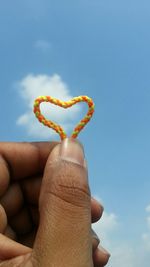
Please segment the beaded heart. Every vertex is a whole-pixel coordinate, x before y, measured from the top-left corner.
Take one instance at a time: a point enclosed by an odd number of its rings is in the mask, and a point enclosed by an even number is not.
[[[45,118],[42,114],[40,108],[40,104],[44,102],[49,102],[53,104],[61,107],[66,109],[80,102],[85,102],[87,103],[89,108],[87,113],[84,118],[80,121],[74,129],[71,135],[72,138],[76,138],[80,132],[90,120],[94,112],[94,104],[92,99],[87,96],[81,96],[75,97],[68,101],[62,101],[58,99],[54,98],[50,96],[39,96],[39,97],[35,99],[34,106],[34,111],[35,115],[39,121],[40,122],[44,125],[55,130],[60,136],[61,140],[65,139],[67,136],[67,135],[62,127],[56,123],[52,121]]]

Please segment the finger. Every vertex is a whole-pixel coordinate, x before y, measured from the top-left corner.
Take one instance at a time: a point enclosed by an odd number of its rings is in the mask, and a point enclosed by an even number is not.
[[[0,154],[0,197],[4,194],[8,187],[9,183],[10,177],[8,169],[8,166],[6,162]]]
[[[92,223],[97,222],[101,217],[104,209],[102,205],[95,199],[92,197],[91,200],[91,205],[92,219]]]
[[[108,263],[110,256],[109,252],[105,250],[102,246],[99,246],[99,248],[97,248],[93,254],[93,257],[94,267],[102,267],[106,265]]]
[[[35,225],[33,226],[38,226],[39,224],[39,211],[38,207],[34,206],[30,206],[29,209],[33,224]]]
[[[22,235],[18,237],[18,241],[27,246],[32,247],[35,239],[36,233],[36,231],[32,231],[31,233],[24,235]],[[91,229],[92,245],[92,250],[93,252],[97,249],[100,242],[100,241],[97,235],[93,230],[94,229]]]
[[[1,234],[0,235],[0,260],[6,260],[17,256],[31,252],[31,249],[12,240],[5,236]]]
[[[31,218],[29,212],[25,206],[19,213],[16,214],[18,215],[11,217],[11,218],[9,222],[9,223],[11,227],[17,235],[23,235],[29,233],[33,228],[33,226]]]
[[[92,199],[91,201],[92,217],[92,222],[94,222],[100,219],[101,215],[102,215],[103,209],[100,205],[96,200]],[[35,226],[38,226],[39,222],[39,211],[37,206],[32,205],[28,207],[30,212],[31,218],[29,218],[30,221],[31,221],[32,218],[32,221]],[[13,222],[13,224],[17,232],[17,225],[19,225],[19,230],[20,228],[20,224],[18,223],[20,220],[20,213],[22,214],[23,212],[21,211],[18,215],[18,212],[12,219],[11,217],[11,222]],[[31,186],[30,188],[29,186],[30,190],[29,190],[31,193],[28,194],[31,194],[31,202],[37,202],[37,193],[34,194],[34,185],[31,191]],[[24,222],[23,227],[26,227],[26,225]],[[28,221],[27,225],[30,223],[32,222],[29,222]],[[32,197],[32,193],[33,192],[33,195]],[[20,233],[20,230],[19,231]]]
[[[5,230],[7,225],[7,218],[6,213],[2,205],[0,205],[0,233],[4,233]]]
[[[20,256],[18,256],[14,258],[2,261],[1,259],[0,262],[0,266],[3,267],[10,267],[14,266],[12,267],[26,266],[30,266],[32,265],[30,261],[31,256],[31,252],[29,253],[27,253]]]
[[[0,201],[5,210],[6,213],[8,217],[15,215],[21,208],[23,204],[23,196],[20,187],[17,183],[13,183],[15,184],[11,184],[8,189],[4,195],[1,199]]]
[[[36,191],[34,185],[33,184],[32,191],[30,185],[28,188],[28,191],[26,187],[26,196],[28,200],[29,203],[36,204],[34,205],[30,205],[29,208],[33,223],[36,225],[40,224],[39,223],[39,214],[38,207],[39,193],[40,191],[38,187],[37,189],[38,193],[34,191]],[[101,218],[103,211],[103,206],[100,205],[95,199],[91,199],[91,213],[92,223],[96,222],[97,221]],[[32,193],[33,191],[33,195]]]
[[[92,251],[94,252],[97,248],[100,242],[100,239],[99,238],[93,229],[91,229],[92,245]]]
[[[42,177],[43,176],[37,176],[37,177],[26,179],[23,180],[21,184],[22,184],[22,188],[26,202],[31,204],[38,205],[39,196],[40,192]]]
[[[16,240],[17,238],[16,234],[8,224],[4,232],[4,235],[9,238],[13,240]]]
[[[42,185],[39,204],[40,216],[40,223],[34,246],[34,254],[33,254],[35,261],[38,261],[39,266],[49,266],[49,263],[56,266],[72,266],[72,257],[74,260],[74,266],[92,266],[92,253],[91,230],[91,202],[89,186],[88,187],[87,171],[84,166],[84,154],[80,144],[76,141],[71,139],[66,139],[53,150],[47,162]]]
[[[43,171],[47,158],[49,154],[57,143],[55,142],[27,143],[6,143],[1,142],[0,145],[0,154],[7,163],[8,164],[10,173],[12,178],[19,179],[27,177],[34,175]]]
[[[18,242],[20,242],[22,244],[31,248],[33,248],[33,246],[36,234],[36,230],[33,230],[32,232],[23,236],[21,236],[18,238]]]
[[[31,179],[26,179],[22,181],[22,187],[26,201],[31,204],[38,204],[39,197],[41,185],[42,180],[42,176],[38,176]],[[92,196],[91,201],[91,205],[92,219],[92,223],[97,222],[101,217],[104,209],[102,205],[95,199]],[[31,189],[32,187],[32,191]]]

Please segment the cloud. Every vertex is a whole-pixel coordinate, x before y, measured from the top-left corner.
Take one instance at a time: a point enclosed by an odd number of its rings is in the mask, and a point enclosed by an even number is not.
[[[150,212],[150,204],[146,207],[145,211],[146,209],[146,212]]]
[[[146,210],[147,214],[146,219],[147,226],[147,230],[146,232],[142,234],[142,239],[144,243],[145,249],[150,252],[150,205],[148,205],[145,210]]]
[[[51,43],[45,40],[40,39],[42,40],[37,40],[34,45],[35,48],[43,52],[47,52],[50,48],[51,50]]]
[[[37,75],[29,74],[20,81],[17,82],[16,85],[19,94],[27,109],[25,113],[19,116],[17,120],[17,125],[25,127],[26,131],[29,136],[42,139],[46,139],[54,136],[55,132],[39,123],[35,116],[33,112],[33,104],[35,99],[40,95],[49,95],[66,101],[72,98],[70,91],[66,83],[64,83],[59,75],[55,74],[51,76],[45,75]],[[63,109],[48,103],[41,104],[41,109],[42,113],[45,117],[50,119],[62,125],[66,131],[73,130],[74,126],[75,120],[77,120],[81,109],[80,105],[74,106],[70,109]]]
[[[93,228],[100,238],[101,245],[105,247],[111,254],[111,256],[109,262],[107,266],[110,267],[139,267],[143,266],[145,267],[149,267],[150,257],[150,236],[149,219],[145,221],[147,221],[147,226],[148,230],[144,235],[143,233],[142,238],[141,240],[141,236],[140,232],[139,235],[138,240],[132,240],[132,236],[130,241],[125,239],[126,238],[121,239],[120,234],[120,225],[125,227],[125,225],[121,222],[120,221],[117,215],[111,212],[109,213],[104,211],[103,215],[101,219],[98,223],[94,224],[93,223]],[[149,208],[147,208],[148,215],[146,219],[149,218],[150,212]]]
[[[146,251],[147,249],[150,253],[150,233],[146,232],[148,233],[144,233],[142,236],[143,241],[145,245]]]
[[[100,238],[104,246],[109,247],[110,247],[110,237],[111,233],[114,233],[118,226],[117,216],[113,213],[111,213],[103,212],[103,215],[100,221],[97,223],[93,225],[93,228]]]

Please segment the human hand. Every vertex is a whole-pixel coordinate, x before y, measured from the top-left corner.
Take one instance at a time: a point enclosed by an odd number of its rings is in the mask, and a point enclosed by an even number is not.
[[[90,195],[87,178],[87,169],[84,158],[83,150],[77,141],[69,141],[66,139],[63,144],[49,143],[0,143],[0,227],[0,267],[39,267],[56,266],[66,267],[70,266],[75,267],[96,267],[104,266],[107,262],[109,258],[109,254],[98,247],[98,241],[91,236],[91,223],[100,219],[103,209]]]

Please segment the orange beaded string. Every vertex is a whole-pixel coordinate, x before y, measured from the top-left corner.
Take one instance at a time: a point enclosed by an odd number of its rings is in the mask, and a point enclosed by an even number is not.
[[[55,130],[60,136],[61,140],[65,139],[67,136],[67,135],[61,126],[54,122],[45,118],[42,114],[40,108],[40,104],[43,102],[49,102],[53,104],[61,107],[66,109],[80,102],[85,102],[87,103],[89,108],[87,113],[84,118],[80,121],[74,129],[71,135],[72,138],[76,138],[80,132],[90,120],[93,115],[94,111],[94,104],[92,99],[87,96],[81,96],[75,97],[72,99],[68,101],[62,101],[58,99],[54,98],[50,96],[40,96],[34,100],[34,107],[33,112],[34,110],[35,115],[39,121],[40,122],[44,125]]]

